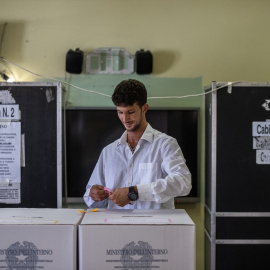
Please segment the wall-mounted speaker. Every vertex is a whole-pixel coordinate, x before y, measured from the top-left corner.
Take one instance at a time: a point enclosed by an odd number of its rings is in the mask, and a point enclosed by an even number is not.
[[[80,74],[82,72],[83,60],[83,53],[78,47],[75,51],[71,49],[67,52],[66,57],[66,71],[70,73],[76,74]]]
[[[135,69],[137,74],[148,74],[152,73],[153,65],[153,57],[151,52],[150,51],[146,51],[142,49],[141,50],[136,52],[135,57]]]

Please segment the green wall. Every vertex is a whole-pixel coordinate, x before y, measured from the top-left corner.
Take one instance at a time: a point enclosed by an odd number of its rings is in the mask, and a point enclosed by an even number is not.
[[[190,95],[197,95],[202,93],[202,77],[192,78],[162,78],[148,75],[146,76],[141,76],[133,74],[127,75],[111,75],[70,75],[69,79],[60,79],[68,83],[66,84],[63,83],[66,89],[66,107],[114,107],[110,97],[113,93],[114,89],[119,82],[130,78],[138,80],[145,84],[148,92],[148,103],[150,107],[171,107],[192,108],[196,107],[201,108],[203,104],[203,96],[180,98],[163,98],[165,97],[176,96],[180,97]],[[89,91],[95,91],[109,96],[103,96]],[[157,97],[159,98],[152,99],[152,97]]]

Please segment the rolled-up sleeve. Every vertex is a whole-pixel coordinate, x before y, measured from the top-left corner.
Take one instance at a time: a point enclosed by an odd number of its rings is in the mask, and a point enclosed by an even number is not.
[[[186,164],[181,150],[176,140],[173,138],[169,140],[165,140],[163,144],[160,146],[162,155],[161,169],[165,178],[159,178],[151,183],[147,184],[139,184],[137,185],[139,196],[140,201],[154,201],[157,203],[163,203],[175,197],[180,196],[184,196],[188,195],[192,187],[191,182],[191,174]]]

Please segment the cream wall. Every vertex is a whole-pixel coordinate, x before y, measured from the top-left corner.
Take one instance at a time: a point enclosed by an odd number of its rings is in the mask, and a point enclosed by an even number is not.
[[[150,77],[167,78],[186,78],[201,77],[203,86],[209,85],[213,80],[220,81],[268,81],[270,66],[270,37],[269,33],[270,19],[269,13],[270,7],[270,1],[266,0],[190,0],[46,0],[0,0],[0,36],[3,29],[3,23],[8,22],[0,53],[3,57],[35,73],[48,77],[61,78],[67,78],[65,71],[65,55],[69,49],[74,49],[78,47],[86,53],[99,47],[122,47],[133,54],[141,48],[148,49],[153,53],[154,61],[153,73]],[[197,270],[204,270],[203,249],[203,203],[183,205],[196,224],[197,232]],[[6,62],[0,61],[0,72],[4,70],[13,72],[17,81],[33,81],[42,79]],[[76,81],[83,80],[87,85],[87,77],[78,75]]]
[[[8,21],[2,52],[3,57],[44,76],[65,77],[65,57],[67,50],[80,47],[85,53],[102,46],[121,46],[132,54],[141,48],[150,49],[154,56],[154,70],[153,75],[165,77],[184,77],[203,76],[203,85],[209,85],[213,80],[220,81],[267,81],[269,77],[270,37],[268,33],[270,24],[269,10],[270,4],[268,0],[191,0],[86,0],[0,0],[0,25]],[[24,81],[32,80],[30,74],[14,69],[17,80]]]

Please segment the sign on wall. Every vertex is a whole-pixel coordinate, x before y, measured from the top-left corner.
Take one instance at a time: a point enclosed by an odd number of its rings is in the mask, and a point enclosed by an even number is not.
[[[12,105],[0,105],[0,188],[0,203],[20,203],[21,199],[20,196],[20,192],[21,174],[20,170],[21,164],[20,160],[21,152],[21,126],[19,110],[19,105],[16,104]]]

